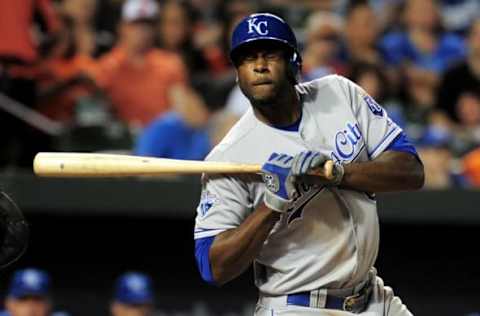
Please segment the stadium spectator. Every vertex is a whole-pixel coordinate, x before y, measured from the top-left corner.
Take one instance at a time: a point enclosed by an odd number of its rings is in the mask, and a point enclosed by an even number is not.
[[[24,63],[32,63],[38,60],[38,51],[39,39],[32,36],[35,12],[39,12],[46,26],[47,34],[52,37],[60,29],[60,24],[50,0],[36,0],[20,1],[0,0],[0,28],[2,36],[0,43],[0,62],[14,61]]]
[[[154,293],[150,277],[145,274],[136,272],[128,272],[119,277],[116,282],[114,291],[113,300],[110,306],[110,309],[112,316],[146,316],[151,315],[154,307]]]
[[[173,89],[174,111],[168,113],[160,117],[147,126],[139,137],[135,151],[137,155],[177,159],[203,160],[212,148],[212,143],[207,126],[211,114],[199,96],[189,89],[180,86]]]
[[[371,96],[378,102],[383,105],[385,101],[389,98],[389,88],[387,78],[381,67],[374,64],[362,63],[352,64],[351,68],[349,78],[353,81],[359,85]]]
[[[465,156],[462,161],[463,173],[469,183],[470,184],[475,187],[480,188],[480,148],[477,148]],[[479,314],[474,314],[477,315]]]
[[[463,128],[471,130],[480,127],[480,91],[476,91],[476,93],[473,92],[469,93],[463,93],[459,98],[456,109],[458,118],[461,125]]]
[[[398,100],[393,97],[391,89],[387,75],[383,68],[375,64],[361,63],[352,64],[351,66],[349,78],[350,79],[359,85],[371,96],[387,110],[390,118],[397,124],[403,128],[405,128],[407,124],[404,111],[403,104]]]
[[[343,47],[341,53],[342,60],[346,63],[355,63],[360,62],[378,64],[382,63],[382,59],[377,46],[377,41],[380,29],[377,19],[373,10],[367,3],[361,1],[357,2],[353,2],[348,8],[346,15],[346,21]]]
[[[75,105],[80,98],[91,94],[96,90],[92,79],[88,78],[86,74],[89,70],[94,68],[94,61],[89,55],[83,54],[78,51],[77,41],[75,40],[73,20],[67,17],[63,17],[63,29],[58,36],[58,40],[48,56],[39,67],[38,90],[38,97],[39,109],[46,115],[55,120],[67,123],[71,122],[74,112]]]
[[[424,187],[428,189],[442,189],[452,187],[455,183],[455,178],[451,172],[453,156],[449,146],[454,136],[446,129],[440,126],[431,125],[422,136],[417,145],[418,151],[424,165],[425,171],[425,183]]]
[[[219,39],[218,48],[223,52],[220,54],[212,54],[210,62],[211,64],[216,65],[217,73],[220,74],[226,72],[233,73],[233,68],[229,59],[230,39],[234,28],[240,20],[246,16],[255,12],[257,7],[255,2],[250,0],[233,0],[221,2],[218,11],[218,18],[221,24],[221,36]],[[216,60],[212,58],[216,56]]]
[[[215,79],[211,85],[217,92],[219,96],[224,102],[225,112],[216,114],[216,122],[219,126],[217,130],[219,135],[225,134],[220,130],[227,131],[235,123],[248,107],[249,103],[241,92],[236,84],[236,74],[235,70],[232,66],[229,56],[231,33],[238,22],[246,16],[255,12],[256,8],[256,3],[252,1],[238,0],[221,2],[217,9],[218,13],[218,18],[221,23],[221,30],[219,36],[214,40],[215,36],[209,35],[210,32],[201,31],[199,37],[207,59],[210,66],[210,71]],[[201,33],[207,33],[206,37]]]
[[[48,273],[42,270],[30,268],[14,271],[5,301],[5,306],[6,310],[0,314],[2,316],[64,316],[69,315],[64,311],[52,312],[52,301],[50,285],[51,282]]]
[[[468,47],[468,51],[467,58],[453,67],[446,71],[439,86],[437,100],[438,108],[443,110],[448,114],[450,118],[456,121],[459,119],[455,107],[461,94],[465,92],[476,92],[480,91],[480,17],[471,26],[467,39]]]
[[[473,22],[479,16],[480,8],[480,1],[476,0],[442,0],[438,2],[440,2],[442,18],[444,22],[445,27],[450,31],[457,32],[455,33],[463,34],[468,31],[469,27]]]
[[[437,74],[441,73],[452,63],[464,57],[465,53],[465,47],[462,39],[454,34],[446,33],[443,28],[440,17],[439,8],[434,0],[406,0],[403,12],[403,30],[387,34],[381,41],[381,46],[384,58],[388,64],[396,67],[404,65],[410,65],[415,68],[425,70]],[[434,75],[431,80],[437,80]]]
[[[405,127],[407,134],[415,140],[421,137],[424,132],[424,130],[429,124],[432,115],[440,116],[440,114],[436,112],[435,105],[435,99],[437,83],[437,80],[431,79],[431,72],[424,72],[413,67],[410,71],[405,72],[402,84],[402,90],[400,95],[400,99],[402,103],[402,110],[404,118],[407,122]]]
[[[50,0],[26,0],[20,1],[0,0],[0,92],[20,102],[30,108],[34,107],[36,94],[34,76],[30,66],[38,62],[42,51],[46,49],[55,39],[56,35],[60,28],[60,23]],[[5,112],[2,107],[0,111],[0,125],[3,131],[7,131],[0,141],[0,165],[30,166],[34,153],[38,151],[38,144],[47,146],[49,140],[42,134],[29,126],[19,119]],[[36,16],[40,17],[40,22],[44,22],[43,33],[36,20]]]
[[[155,0],[127,0],[122,7],[122,21],[120,27],[119,43],[114,47],[112,51],[101,58],[94,72],[94,77],[98,85],[103,88],[113,103],[113,109],[120,119],[132,126],[143,127],[155,118],[169,110],[171,102],[168,97],[169,91],[174,85],[186,83],[187,77],[185,67],[179,56],[164,50],[154,48],[155,25],[158,20],[158,6]]]
[[[343,20],[338,16],[324,11],[320,11],[312,14],[308,19],[305,28],[305,46],[303,56],[303,76],[306,81],[322,77],[322,76],[334,73],[345,75],[345,67],[338,58],[339,50],[339,39],[343,31]]]
[[[182,56],[183,61],[187,68],[190,76],[203,75],[208,69],[208,64],[201,51],[196,48],[193,41],[195,19],[192,6],[187,1],[173,0],[168,0],[162,4],[161,10],[159,28],[159,42],[160,48],[167,50]]]
[[[93,56],[97,49],[97,36],[96,31],[94,28],[94,21],[96,10],[97,0],[63,0],[61,10],[64,15],[69,17],[72,21],[73,35],[74,41],[79,55]]]
[[[459,98],[456,105],[456,110],[459,121],[459,125],[456,131],[456,150],[460,156],[461,155],[480,146],[480,90],[473,92],[464,92]]]

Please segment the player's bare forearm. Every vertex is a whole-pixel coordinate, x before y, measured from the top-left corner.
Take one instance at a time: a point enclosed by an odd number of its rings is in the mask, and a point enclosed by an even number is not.
[[[228,230],[216,236],[209,253],[210,260],[213,277],[216,283],[220,285],[224,284],[238,276],[248,268],[260,251],[264,242],[265,241],[274,225],[279,219],[279,213],[268,209],[265,205],[261,204],[238,228],[234,229]]]
[[[408,190],[415,190],[421,188],[424,183],[424,172],[423,165],[412,155],[404,152],[386,151],[373,161],[354,163],[344,165],[345,173],[340,186],[346,188],[369,192],[386,192]]]

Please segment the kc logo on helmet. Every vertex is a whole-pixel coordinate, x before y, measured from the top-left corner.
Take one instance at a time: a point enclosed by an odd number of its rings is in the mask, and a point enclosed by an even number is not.
[[[248,34],[255,32],[260,35],[266,35],[269,33],[268,28],[268,22],[266,21],[259,21],[257,22],[258,19],[256,18],[252,18],[247,21],[248,23]]]

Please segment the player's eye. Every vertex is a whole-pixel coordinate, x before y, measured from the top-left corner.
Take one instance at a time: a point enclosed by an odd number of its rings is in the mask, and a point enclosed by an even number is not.
[[[270,52],[266,54],[265,57],[268,60],[276,60],[280,58],[281,56],[282,55],[278,52]]]
[[[244,55],[243,56],[242,60],[245,62],[251,62],[255,61],[257,57],[256,54],[250,53],[252,54],[248,54],[248,53]]]

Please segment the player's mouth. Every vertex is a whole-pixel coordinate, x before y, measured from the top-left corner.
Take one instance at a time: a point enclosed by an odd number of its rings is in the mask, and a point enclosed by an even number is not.
[[[273,81],[269,79],[258,79],[260,80],[256,80],[252,82],[252,85],[255,86],[269,85],[273,84]]]

